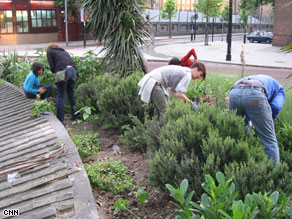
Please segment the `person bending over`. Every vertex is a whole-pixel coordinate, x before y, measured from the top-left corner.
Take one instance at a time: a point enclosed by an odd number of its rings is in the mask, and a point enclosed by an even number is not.
[[[151,100],[155,107],[155,113],[158,117],[161,126],[163,123],[163,115],[165,112],[167,102],[169,98],[169,94],[166,88],[171,88],[172,95],[176,98],[182,99],[187,102],[192,104],[191,100],[188,99],[185,93],[191,80],[202,79],[204,80],[206,76],[206,69],[204,63],[196,62],[189,68],[175,65],[171,65],[165,66],[155,69],[147,74],[142,78],[138,84],[140,88],[139,93],[143,102],[148,104]]]
[[[247,127],[250,119],[256,131],[264,146],[264,150],[269,160],[272,158],[274,162],[274,166],[280,162],[280,158],[277,138],[276,137],[273,120],[279,115],[284,104],[285,100],[285,89],[280,85],[278,81],[271,77],[266,75],[254,75],[243,78],[235,83],[230,93],[229,98],[229,110],[236,110],[237,114],[243,116],[245,115],[245,122]]]

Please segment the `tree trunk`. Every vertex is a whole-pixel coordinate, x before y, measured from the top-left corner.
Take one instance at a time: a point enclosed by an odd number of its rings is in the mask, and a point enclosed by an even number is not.
[[[206,24],[205,33],[205,45],[208,45],[208,23],[209,19],[207,18],[209,18],[207,15],[205,26]]]
[[[171,17],[169,20],[169,38],[172,38],[172,26]]]

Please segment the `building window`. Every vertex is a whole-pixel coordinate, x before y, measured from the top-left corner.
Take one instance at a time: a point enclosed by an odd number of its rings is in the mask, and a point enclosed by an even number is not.
[[[56,11],[54,10],[32,10],[31,12],[32,26],[33,28],[42,27],[55,27],[57,26],[56,17]]]
[[[0,32],[3,33],[13,33],[13,19],[12,10],[0,10]]]
[[[25,33],[29,32],[28,23],[28,12],[25,10],[17,10],[16,12],[17,28],[17,32],[20,33]]]

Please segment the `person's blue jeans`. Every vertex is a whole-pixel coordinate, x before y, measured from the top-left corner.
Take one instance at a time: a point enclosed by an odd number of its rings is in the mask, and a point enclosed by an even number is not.
[[[71,67],[66,69],[66,82],[62,82],[56,83],[57,89],[57,117],[63,124],[64,120],[65,102],[65,92],[67,92],[67,94],[70,106],[70,115],[73,116],[75,112],[74,110],[75,100],[74,87],[76,82],[77,76],[77,71],[75,68]]]
[[[47,90],[43,93],[39,95],[41,95],[41,99],[43,100],[48,98],[51,97],[52,93],[52,85],[40,85],[39,88],[43,88]],[[36,95],[32,93],[26,92],[24,89],[24,93],[27,98],[32,99],[36,98]]]
[[[264,146],[264,150],[268,157],[268,159],[274,159],[274,165],[277,165],[280,161],[279,151],[278,144],[275,132],[274,127],[271,108],[267,100],[266,95],[261,91],[250,88],[242,87],[240,88],[235,88],[230,91],[229,100],[229,110],[237,110],[237,114],[242,116],[247,115],[250,120],[254,126],[256,131]]]

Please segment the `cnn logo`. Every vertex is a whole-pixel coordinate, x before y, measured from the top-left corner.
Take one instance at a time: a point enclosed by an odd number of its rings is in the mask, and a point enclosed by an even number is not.
[[[4,209],[3,211],[3,215],[6,216],[19,216],[19,210],[17,209]]]

